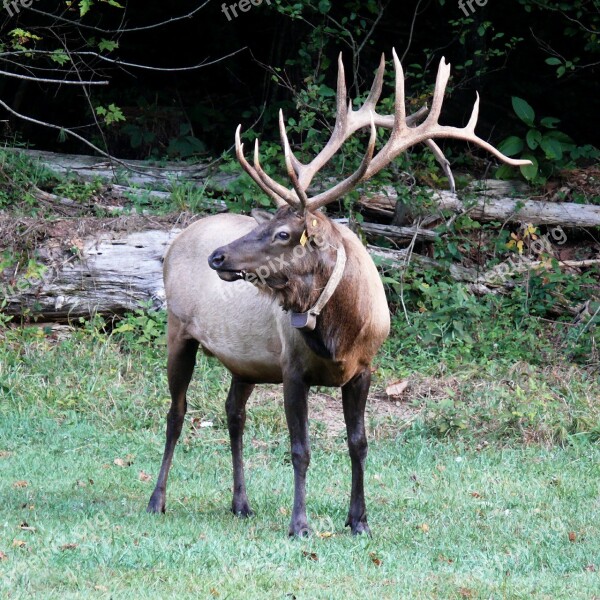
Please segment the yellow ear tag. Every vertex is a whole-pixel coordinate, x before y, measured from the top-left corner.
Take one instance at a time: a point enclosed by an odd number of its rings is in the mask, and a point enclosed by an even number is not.
[[[315,219],[313,219],[312,224],[313,227],[316,227],[318,223],[319,222]]]
[[[308,240],[308,236],[306,230],[305,230],[302,235],[300,239],[300,244],[304,247],[306,244]]]

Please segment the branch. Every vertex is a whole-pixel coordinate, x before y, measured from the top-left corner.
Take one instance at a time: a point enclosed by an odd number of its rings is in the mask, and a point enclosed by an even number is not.
[[[13,109],[0,99],[0,106],[18,118],[29,122],[66,133],[82,142],[96,152],[105,157],[128,169],[130,168],[126,163],[115,158],[108,153],[87,140],[87,139],[68,128],[63,127],[50,123],[44,122],[22,114]]]
[[[90,51],[72,52],[68,53],[72,56],[80,57],[81,56],[92,56],[101,60],[120,66],[147,70],[173,72],[180,71],[189,71],[213,65],[233,56],[249,48],[245,46],[229,54],[208,62],[206,60],[199,64],[185,67],[157,67],[135,63],[131,63],[117,59],[113,59],[98,53]],[[17,51],[0,53],[0,58],[11,55],[28,54],[36,54],[51,55],[53,52],[41,50],[34,50],[30,51]]]
[[[64,84],[71,85],[108,85],[109,81],[78,81],[68,80],[52,79],[28,76],[16,73],[13,73],[0,70],[0,75],[3,75],[20,79],[38,82],[47,83],[55,83],[60,85]]]
[[[212,0],[205,0],[202,4],[187,14],[149,25],[130,28],[118,29],[105,29],[90,25],[84,24],[79,21],[75,21],[50,13],[31,7],[28,10],[46,17],[49,17],[58,21],[75,26],[81,29],[86,29],[108,34],[113,33],[121,33],[136,32],[158,28],[181,20],[190,18],[207,5]]]

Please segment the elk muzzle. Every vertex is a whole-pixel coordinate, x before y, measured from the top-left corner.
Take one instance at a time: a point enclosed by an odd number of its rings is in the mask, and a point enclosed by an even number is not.
[[[244,279],[246,275],[245,271],[239,269],[235,269],[230,263],[228,255],[223,246],[215,250],[208,258],[208,263],[211,268],[216,271],[219,277],[223,280],[229,282],[238,281],[236,280]]]

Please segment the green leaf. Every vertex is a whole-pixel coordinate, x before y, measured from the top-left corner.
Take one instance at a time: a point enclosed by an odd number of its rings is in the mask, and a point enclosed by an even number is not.
[[[109,40],[103,39],[99,42],[98,47],[100,51],[104,51],[110,52],[114,50],[119,47],[119,43]]]
[[[527,153],[522,156],[523,159],[531,160],[532,164],[530,165],[521,166],[520,169],[522,174],[528,181],[532,181],[537,177],[539,169],[539,165],[538,161],[534,155]]]
[[[535,115],[533,108],[523,99],[515,96],[512,99],[512,103],[515,113],[518,117],[520,119],[529,126],[533,126]]]
[[[328,0],[320,0],[318,7],[319,12],[322,14],[326,14],[330,11],[331,7],[331,2]]]
[[[522,139],[516,136],[510,136],[501,142],[498,148],[500,152],[501,152],[507,156],[513,156],[523,151],[524,147],[524,143]]]
[[[57,49],[51,53],[50,57],[52,61],[56,62],[61,65],[61,66],[70,61],[69,57],[63,49]]]
[[[323,84],[323,85],[320,86],[319,91],[319,95],[323,96],[324,97],[334,97],[336,96],[336,92],[331,88]]]
[[[540,145],[549,160],[561,160],[563,156],[563,147],[560,141],[551,137],[546,136],[541,140]]]
[[[550,57],[545,60],[546,64],[554,66],[562,64],[562,61],[559,59],[555,57]]]
[[[93,0],[80,0],[79,5],[80,13],[80,17],[84,16],[88,13],[91,8],[93,4]]]
[[[559,122],[560,124],[560,119],[552,117],[545,117],[540,120],[541,125],[545,127],[550,129],[554,129]]]
[[[527,144],[529,148],[533,150],[537,148],[542,140],[542,136],[541,132],[535,129],[530,129],[527,133],[526,138]]]

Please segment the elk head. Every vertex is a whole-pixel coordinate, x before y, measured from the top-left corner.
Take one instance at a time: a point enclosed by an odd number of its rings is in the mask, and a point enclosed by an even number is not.
[[[253,165],[246,160],[240,136],[241,124],[236,131],[236,155],[243,168],[263,191],[271,197],[279,209],[272,219],[261,224],[247,235],[214,251],[209,258],[209,264],[223,280],[232,281],[243,278],[258,284],[278,295],[284,309],[292,310],[292,325],[305,329],[314,329],[318,315],[335,290],[343,275],[346,256],[340,233],[318,209],[342,197],[363,181],[368,180],[413,145],[424,142],[431,149],[444,170],[454,192],[454,182],[449,165],[441,150],[433,140],[437,138],[452,138],[474,143],[508,164],[515,166],[528,165],[529,161],[511,159],[474,133],[479,111],[479,95],[476,100],[469,123],[463,128],[439,125],[439,119],[451,67],[441,58],[430,110],[425,106],[410,116],[406,115],[403,69],[394,49],[393,58],[395,70],[395,107],[393,115],[381,115],[376,112],[376,106],[382,91],[385,62],[383,55],[368,98],[357,111],[347,99],[343,62],[340,54],[337,87],[337,115],[331,138],[318,155],[308,164],[304,164],[292,153],[286,130],[282,110],[279,116],[280,133],[287,171],[293,188],[285,187],[266,174],[260,163],[258,139],[255,144]],[[365,155],[355,172],[329,189],[309,196],[309,189],[314,177],[330,160],[351,135],[365,127],[370,127],[370,137]],[[377,126],[391,130],[389,138],[379,151],[375,153]]]

